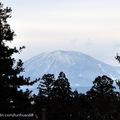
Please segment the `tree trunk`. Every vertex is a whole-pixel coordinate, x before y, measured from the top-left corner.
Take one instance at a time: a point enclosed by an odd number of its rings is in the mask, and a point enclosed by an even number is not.
[[[46,108],[42,108],[42,120],[46,120]]]

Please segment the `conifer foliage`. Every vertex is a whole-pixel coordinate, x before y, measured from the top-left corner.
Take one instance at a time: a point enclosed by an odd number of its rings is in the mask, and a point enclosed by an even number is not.
[[[60,72],[60,73],[57,80],[54,82],[54,85],[52,91],[53,98],[58,98],[62,100],[67,100],[68,99],[69,100],[71,96],[71,91],[70,82],[69,84],[67,77],[66,79],[66,75],[62,72]]]
[[[24,47],[24,46],[17,49],[16,47],[12,48],[7,45],[7,42],[12,42],[15,35],[14,31],[11,28],[7,21],[11,16],[11,8],[6,7],[5,9],[2,3],[0,3],[0,113],[6,114],[15,113],[27,113],[31,112],[29,110],[31,104],[30,93],[32,93],[28,90],[24,92],[21,89],[20,91],[20,86],[27,85],[32,85],[35,81],[30,82],[30,78],[25,78],[22,76],[20,76],[20,73],[24,71],[23,66],[22,68],[23,63],[22,60],[15,61],[17,60],[11,56],[15,53],[20,53],[21,49],[25,48]]]
[[[36,98],[35,104],[36,108],[36,115],[41,119],[42,119],[43,113],[43,109],[46,110],[46,118],[50,120],[119,120],[120,115],[119,113],[120,107],[119,109],[120,101],[120,97],[118,92],[114,91],[115,87],[114,88],[113,83],[114,81],[110,78],[104,75],[103,76],[99,76],[93,81],[93,85],[91,89],[85,94],[78,93],[78,91],[77,90],[73,91],[71,91],[71,88],[67,78],[66,79],[66,75],[62,72],[61,71],[57,79],[51,79],[55,77],[49,77],[54,75],[52,74],[44,75],[43,78],[46,78],[40,82],[40,86],[46,86],[46,85],[51,86],[51,90],[48,86],[43,89],[40,87],[40,92]],[[47,93],[48,88],[49,88],[49,96],[52,96],[50,97],[48,97],[48,91]]]
[[[51,92],[55,78],[53,74],[47,74],[43,75],[43,76],[38,87],[39,91],[39,96],[43,96],[48,98],[49,100],[51,97]]]
[[[72,97],[72,93],[71,89],[70,84],[67,79],[65,74],[62,72],[61,71],[57,79],[56,80],[53,74],[45,74],[42,78],[39,85],[38,90],[39,88],[39,92],[35,100],[35,103],[36,109],[35,109],[37,116],[41,118],[42,114],[42,109],[46,109],[47,118],[51,120],[57,120],[57,119],[61,120],[65,119],[65,115],[66,117],[69,113],[69,111],[70,101]],[[37,107],[38,106],[40,107]]]
[[[94,84],[92,88],[92,89],[98,93],[102,94],[106,94],[104,93],[108,94],[112,94],[114,91],[115,87],[113,85],[113,80],[110,78],[104,75],[105,76],[100,77],[102,76],[99,76],[94,80],[93,84]]]

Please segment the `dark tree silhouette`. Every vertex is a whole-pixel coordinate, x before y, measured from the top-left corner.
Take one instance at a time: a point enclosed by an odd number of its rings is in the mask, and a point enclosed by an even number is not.
[[[103,77],[98,76],[93,82],[93,85],[91,89],[85,94],[78,93],[78,91],[76,90],[72,92],[71,89],[70,85],[68,81],[68,80],[63,72],[60,72],[60,73],[57,79],[55,81],[53,78],[54,75],[52,74],[48,74],[43,76],[39,87],[40,90],[38,95],[35,100],[36,111],[35,111],[39,119],[43,118],[43,117],[45,114],[45,110],[46,112],[46,118],[49,120],[99,120],[119,120],[120,116],[120,112],[119,114],[120,108],[120,99],[117,92],[114,91],[115,87],[113,85],[113,80],[110,78],[106,76],[101,76]],[[43,115],[43,110],[44,112],[44,114]]]
[[[120,64],[120,57],[118,53],[117,54],[115,57],[115,58]]]
[[[13,59],[13,54],[16,53],[20,53],[21,49],[25,48],[24,47],[24,46],[17,49],[16,47],[12,48],[7,45],[7,42],[12,42],[15,35],[14,31],[12,30],[11,30],[10,26],[7,21],[7,19],[11,17],[11,8],[5,7],[7,8],[4,8],[2,3],[0,3],[0,113],[6,114],[6,113],[10,114],[11,113],[29,113],[31,102],[31,97],[30,93],[32,93],[28,90],[24,92],[21,89],[20,91],[20,86],[27,85],[32,85],[35,81],[30,82],[30,78],[25,78],[19,74],[24,71],[23,66],[22,68],[23,64],[22,60],[20,60],[16,61],[14,57]]]
[[[60,73],[57,80],[54,82],[54,85],[52,90],[52,94],[54,98],[58,98],[62,100],[67,100],[68,99],[69,100],[70,99],[72,94],[71,95],[72,92],[71,91],[70,82],[69,84],[67,77],[66,79],[66,75],[62,72],[60,72]]]
[[[53,74],[45,74],[42,78],[38,87],[39,91],[39,96],[43,96],[48,98],[49,100],[51,97],[51,93],[53,86],[53,82],[54,84],[55,79]]]
[[[61,71],[58,77],[56,81],[55,79],[54,85],[52,91],[52,98],[51,105],[49,107],[49,112],[50,110],[49,116],[50,116],[49,119],[54,120],[58,120],[56,119],[63,120],[69,120],[70,118],[70,108],[72,97],[72,93],[69,81],[68,80],[66,77],[66,75],[62,72]],[[51,106],[53,108],[50,112]]]
[[[103,77],[98,76],[95,80],[94,82],[93,80],[93,84],[94,84],[92,88],[92,90],[98,93],[103,94],[108,94],[106,93],[110,94],[114,92],[115,87],[113,85],[113,80],[110,78],[106,76],[101,76]]]
[[[69,118],[70,108],[69,110],[70,102],[72,97],[72,93],[71,89],[70,84],[68,81],[68,80],[63,72],[60,72],[60,73],[57,80],[56,81],[53,74],[45,74],[42,78],[38,88],[39,90],[39,92],[35,100],[36,112],[37,116],[40,118],[42,118],[42,113],[43,109],[45,110],[46,108],[46,113],[47,119],[52,120],[58,120],[56,119],[63,120]],[[39,105],[39,109],[38,107]]]
[[[39,83],[38,88],[39,92],[35,99],[35,111],[37,116],[42,119],[42,117],[43,111],[47,109],[48,111],[48,107],[52,98],[52,93],[51,95],[52,91],[51,93],[55,79],[53,74],[46,74],[44,75],[43,76],[40,81],[40,85]]]
[[[116,117],[120,116],[116,114],[118,110],[118,108],[116,104],[118,101],[117,97],[117,93],[114,91],[115,87],[113,85],[113,80],[110,78],[106,76],[101,76],[103,77],[98,76],[93,83],[94,84],[92,88],[87,93],[88,100],[90,104],[90,108],[89,113],[88,113],[91,119],[98,120],[98,119],[105,120],[112,120],[117,119]]]

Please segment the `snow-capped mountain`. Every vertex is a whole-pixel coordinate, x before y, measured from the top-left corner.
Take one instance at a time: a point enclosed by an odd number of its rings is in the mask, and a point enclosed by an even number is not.
[[[85,54],[79,52],[69,51],[52,51],[54,52],[49,52],[43,53],[32,58],[25,62],[23,67],[25,68],[24,76],[29,77],[30,75],[31,79],[40,78],[45,74],[49,74],[47,73],[53,74],[57,77],[60,72],[63,71],[66,75],[70,82],[71,86],[76,87],[85,87],[92,86],[92,81],[98,76],[106,75],[114,79],[116,79],[120,78],[120,75],[118,71],[120,71],[120,68],[108,65]]]

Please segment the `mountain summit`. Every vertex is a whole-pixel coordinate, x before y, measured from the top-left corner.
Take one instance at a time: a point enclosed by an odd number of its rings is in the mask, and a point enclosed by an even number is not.
[[[92,86],[92,82],[96,77],[104,75],[108,75],[107,76],[115,79],[120,77],[120,75],[118,71],[118,67],[111,66],[93,58],[85,54],[79,52],[69,51],[64,51],[58,50],[60,51],[56,51],[43,53],[32,58],[25,62],[24,65],[25,71],[24,76],[28,77],[29,75],[32,79],[41,77],[45,74],[49,74],[47,73],[53,74],[57,77],[58,75],[61,71],[65,73],[70,82],[71,86],[76,87],[81,86],[79,87],[83,87]]]

